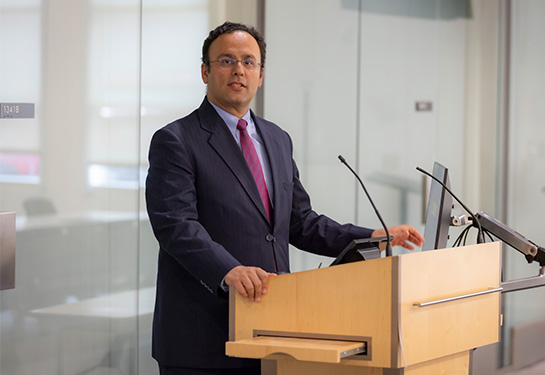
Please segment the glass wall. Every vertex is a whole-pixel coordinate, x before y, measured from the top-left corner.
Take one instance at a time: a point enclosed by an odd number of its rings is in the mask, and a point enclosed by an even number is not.
[[[139,199],[140,71],[140,1],[109,2],[100,0],[67,2],[59,0],[0,0],[0,34],[2,49],[0,57],[0,102],[35,103],[34,119],[0,119],[0,211],[16,211],[16,276],[15,289],[0,291],[0,374],[136,374],[137,322],[151,315],[153,278],[138,269],[139,259],[138,249],[140,228],[143,223]],[[147,302],[139,307],[139,295]]]
[[[11,51],[12,58],[0,57],[0,76],[2,84],[0,88],[0,95],[4,101],[8,91],[32,103],[36,103],[40,97],[41,83],[41,27],[41,4],[39,0],[32,1],[12,1],[2,6],[0,29],[0,41],[5,51]],[[22,119],[17,122],[2,123],[0,142],[0,171],[3,181],[20,182],[28,184],[39,184],[41,176],[40,169],[41,159],[40,126],[38,121]],[[27,136],[21,138],[19,128],[21,126],[27,128]],[[18,61],[28,61],[24,70],[19,66]],[[15,32],[22,30],[25,32]]]
[[[145,211],[144,182],[148,165],[147,161],[149,144],[153,133],[162,126],[188,114],[199,106],[205,95],[205,88],[200,77],[200,59],[202,42],[206,37],[210,28],[210,2],[206,0],[151,0],[142,2],[142,32],[140,141],[141,192],[140,203],[141,209]],[[153,236],[149,222],[145,220],[140,227],[140,281],[146,288],[155,286],[158,246]],[[151,313],[139,321],[139,349],[138,374],[158,374],[156,361],[151,358]],[[140,304],[141,308],[147,305],[148,301],[141,299]],[[154,303],[154,296],[149,302]]]
[[[527,0],[510,2],[510,52],[509,62],[510,78],[509,82],[508,147],[507,224],[540,246],[545,246],[544,220],[542,214],[545,210],[545,128],[543,122],[545,111],[543,104],[545,100],[545,73],[543,66],[545,59],[545,45],[540,41],[545,32],[545,3],[538,0]],[[545,287],[508,294],[505,301],[505,330],[506,343],[504,350],[505,362],[519,368],[545,358],[542,352],[543,346],[528,345],[525,353],[516,349],[516,344],[532,343],[545,345],[545,338],[535,342],[534,335],[541,337],[545,323]],[[523,255],[508,247],[506,251],[506,278],[511,280],[539,275],[539,265],[535,263],[528,265]]]
[[[151,320],[153,310],[158,246],[153,236],[145,210],[143,185],[146,176],[148,147],[153,131],[190,112],[203,100],[205,89],[200,77],[201,46],[210,29],[227,19],[256,24],[258,2],[213,0],[126,0],[122,1],[96,0],[67,2],[62,0],[0,0],[0,103],[35,103],[35,117],[30,119],[0,119],[0,211],[16,211],[16,287],[0,291],[0,373],[13,375],[42,374],[156,374],[157,366],[151,355]]]
[[[380,225],[369,203],[352,175],[336,158],[340,153],[359,172],[388,226],[408,223],[422,230],[422,177],[415,169],[417,165],[430,171],[437,160],[452,170],[451,184],[455,191],[460,191],[464,180],[462,152],[465,134],[464,121],[466,17],[468,10],[466,2],[422,1],[368,1],[348,0],[340,2],[322,1],[279,1],[267,2],[265,26],[268,44],[268,58],[265,86],[265,116],[290,132],[302,178],[313,200],[314,208],[339,220],[376,228]],[[293,251],[294,269],[314,268],[331,260]]]
[[[539,215],[544,200],[543,165],[543,127],[540,123],[543,98],[543,44],[538,41],[543,32],[543,4],[539,1],[386,1],[346,0],[340,1],[267,1],[265,25],[269,51],[265,86],[265,116],[290,132],[303,182],[310,193],[316,209],[342,221],[375,227],[380,225],[370,205],[351,174],[338,162],[337,155],[342,154],[362,177],[388,225],[409,223],[421,229],[422,183],[415,166],[430,170],[435,160],[449,167],[452,190],[475,212],[482,210],[502,220],[540,245],[544,245],[543,222]],[[501,348],[492,348],[490,358],[484,350],[474,356],[486,356],[475,362],[486,362],[487,369],[478,374],[504,373],[543,359],[541,353],[545,340],[530,341],[519,332],[519,342],[541,343],[531,352],[511,341],[513,330],[522,329],[543,333],[543,288],[504,295],[504,324]],[[505,279],[535,276],[539,272],[537,264],[528,265],[523,257],[513,249],[505,248]],[[332,260],[294,251],[292,255],[292,270],[302,270],[326,265]],[[500,72],[502,52],[508,55],[509,79]],[[503,13],[507,9],[512,25],[506,40],[502,33],[508,28]],[[462,228],[450,228],[451,244]],[[506,102],[508,117],[507,131],[502,117],[504,106]],[[502,187],[499,178],[506,173],[508,184]],[[456,206],[453,213],[458,215],[466,213]],[[500,48],[508,41],[512,49]],[[506,133],[507,147],[501,144]],[[502,202],[501,196],[505,190],[508,194]],[[475,243],[474,234],[469,241]]]

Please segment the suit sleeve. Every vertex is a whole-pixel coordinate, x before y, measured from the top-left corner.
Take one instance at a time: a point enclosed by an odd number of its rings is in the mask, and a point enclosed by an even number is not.
[[[198,222],[197,203],[197,194],[195,186],[195,162],[192,154],[188,151],[183,139],[169,128],[163,128],[156,132],[151,141],[149,155],[149,161],[150,165],[146,182],[146,200],[148,213],[155,235],[159,242],[161,250],[173,258],[204,286],[212,293],[216,293],[225,274],[231,269],[240,264],[223,246],[213,241],[207,230]]]

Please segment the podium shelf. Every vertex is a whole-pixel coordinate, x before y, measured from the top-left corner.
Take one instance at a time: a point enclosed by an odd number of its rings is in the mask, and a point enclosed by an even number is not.
[[[273,354],[287,354],[300,361],[308,361],[324,363],[340,363],[341,359],[358,354],[366,352],[366,343],[361,342],[298,338],[292,337],[278,337],[261,336],[252,338],[234,341],[226,343],[226,354],[230,356],[261,359]]]

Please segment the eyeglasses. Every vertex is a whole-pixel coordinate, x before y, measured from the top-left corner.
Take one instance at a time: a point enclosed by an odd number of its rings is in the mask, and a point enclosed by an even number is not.
[[[227,69],[231,69],[236,66],[236,65],[239,61],[244,69],[251,71],[254,70],[256,67],[262,65],[251,59],[246,59],[238,60],[233,58],[229,58],[225,57],[226,58],[221,58],[217,60],[211,61],[209,62],[212,63],[218,63],[220,68]]]

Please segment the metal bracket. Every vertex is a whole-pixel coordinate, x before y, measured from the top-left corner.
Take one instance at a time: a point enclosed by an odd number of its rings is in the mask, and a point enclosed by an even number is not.
[[[526,278],[503,282],[502,283],[503,290],[502,293],[506,293],[515,291],[528,289],[545,286],[545,267],[540,267],[539,275],[532,277]]]

